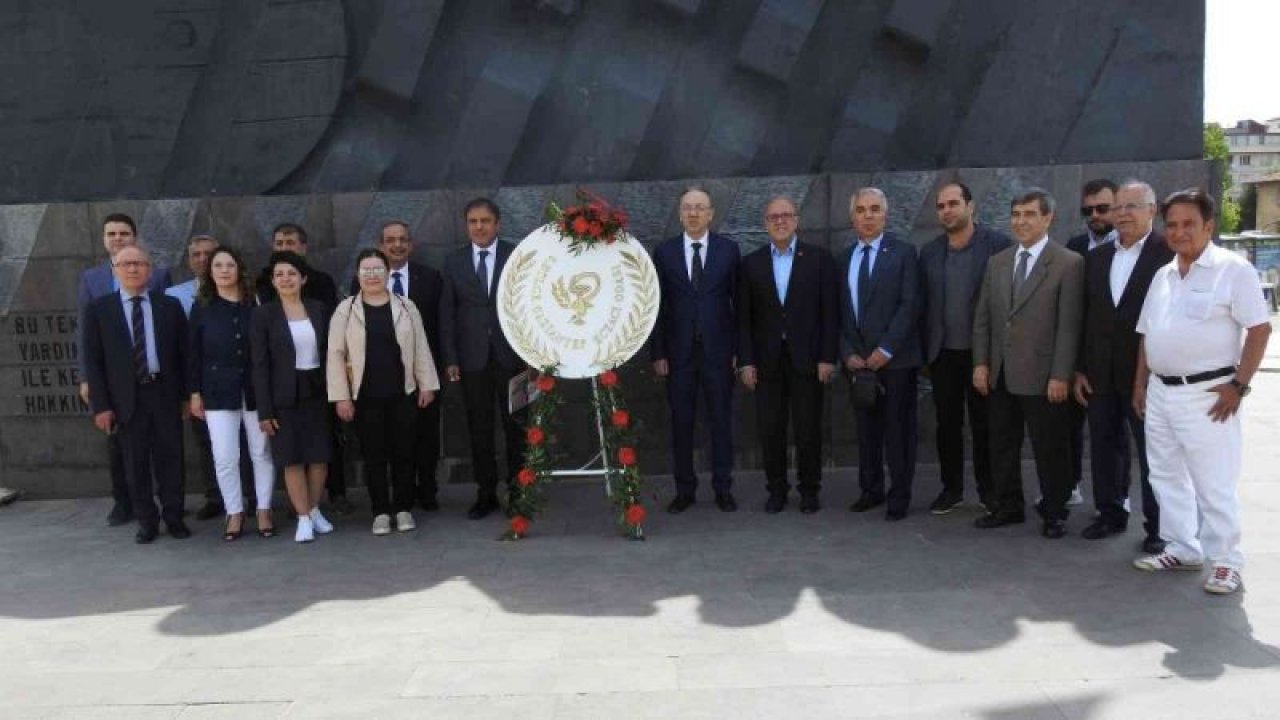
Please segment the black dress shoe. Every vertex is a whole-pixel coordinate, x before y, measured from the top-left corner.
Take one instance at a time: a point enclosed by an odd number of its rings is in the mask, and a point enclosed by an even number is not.
[[[107,524],[111,527],[115,527],[131,523],[135,520],[132,511],[122,506],[115,506],[107,516]]]
[[[469,509],[467,515],[469,519],[474,520],[482,519],[501,507],[496,496],[479,497],[476,501]]]
[[[669,504],[667,508],[668,513],[679,514],[685,511],[695,504],[695,497],[691,495],[677,494]]]
[[[767,514],[776,514],[781,512],[787,505],[787,497],[785,493],[771,493],[768,498],[765,504],[764,509]]]
[[[1167,543],[1158,536],[1149,535],[1142,541],[1142,548],[1143,552],[1152,555],[1161,553],[1165,550]]]
[[[930,507],[931,514],[936,515],[944,515],[950,512],[962,504],[963,499],[961,495],[951,493],[944,490],[933,502]]]
[[[1050,539],[1059,539],[1065,536],[1067,533],[1065,521],[1053,519],[1048,519],[1043,522],[1042,531],[1043,537]]]
[[[891,522],[897,522],[906,518],[908,512],[904,509],[891,509],[886,512],[885,520]]]
[[[202,521],[209,520],[224,515],[225,512],[223,504],[212,500],[208,500],[195,512],[195,519]]]
[[[884,504],[885,500],[882,496],[875,496],[863,493],[850,507],[850,511],[855,512],[865,512]]]
[[[980,529],[991,529],[1003,527],[1011,525],[1025,523],[1025,515],[1021,514],[1007,513],[988,513],[988,514],[978,518],[973,525]]]
[[[173,538],[178,540],[190,538],[192,534],[188,527],[181,521],[173,523],[166,524],[169,535]]]
[[[818,512],[821,506],[817,495],[802,495],[799,505],[800,512],[804,514],[812,514]]]
[[[149,528],[140,528],[135,535],[135,543],[140,544],[149,544],[155,541],[158,536],[158,529],[154,527]]]
[[[1113,535],[1122,534],[1125,532],[1125,528],[1116,525],[1103,519],[1099,518],[1081,531],[1081,537],[1088,540],[1097,540],[1104,539]]]
[[[723,512],[736,512],[738,508],[736,501],[731,492],[724,492],[722,493],[716,493],[715,500],[716,506]]]

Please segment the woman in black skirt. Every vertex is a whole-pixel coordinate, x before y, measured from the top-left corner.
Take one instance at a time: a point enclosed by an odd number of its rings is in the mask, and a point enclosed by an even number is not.
[[[277,252],[271,256],[269,264],[272,285],[278,298],[261,306],[253,314],[251,345],[253,360],[253,377],[262,431],[271,438],[272,452],[277,467],[282,467],[289,498],[298,517],[295,541],[311,542],[315,535],[331,532],[333,527],[319,510],[319,500],[324,490],[328,463],[331,455],[329,413],[326,397],[323,364],[328,334],[328,318],[321,303],[302,299],[301,292],[310,270],[301,256],[291,252]]]
[[[374,518],[372,534],[385,535],[391,532],[391,516],[394,512],[396,529],[402,532],[415,529],[411,508],[416,498],[413,459],[413,441],[418,409],[431,404],[440,385],[420,314],[413,301],[387,291],[388,259],[379,250],[362,250],[356,258],[360,293],[338,305],[332,320],[327,355],[328,400],[336,403],[337,415],[345,422],[355,421]],[[391,476],[392,492],[388,494],[388,468]]]

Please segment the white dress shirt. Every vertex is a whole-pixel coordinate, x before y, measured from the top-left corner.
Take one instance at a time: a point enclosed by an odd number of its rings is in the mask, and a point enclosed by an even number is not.
[[[1115,254],[1112,261],[1109,278],[1111,295],[1114,305],[1118,305],[1151,231],[1127,248],[1123,247],[1117,236],[1115,244]]]
[[[1026,279],[1030,277],[1036,262],[1050,240],[1046,234],[1042,238],[1029,248],[1024,248],[1019,244],[1015,248],[1013,267],[1012,275],[1016,279],[1018,270],[1018,266],[1023,251],[1026,250],[1029,254],[1026,265]]]

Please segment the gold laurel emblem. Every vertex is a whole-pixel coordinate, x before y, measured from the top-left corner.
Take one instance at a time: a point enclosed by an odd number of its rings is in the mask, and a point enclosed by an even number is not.
[[[585,315],[592,307],[592,301],[600,292],[602,283],[598,274],[594,272],[582,272],[568,277],[564,276],[552,284],[551,288],[553,297],[558,305],[563,309],[572,312],[571,322],[580,326],[585,324]]]

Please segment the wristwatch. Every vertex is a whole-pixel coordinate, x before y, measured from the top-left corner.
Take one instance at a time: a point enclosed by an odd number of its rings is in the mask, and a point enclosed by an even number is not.
[[[1239,382],[1237,379],[1233,378],[1228,383],[1234,387],[1235,387],[1241,398],[1247,397],[1251,391],[1250,385]]]

